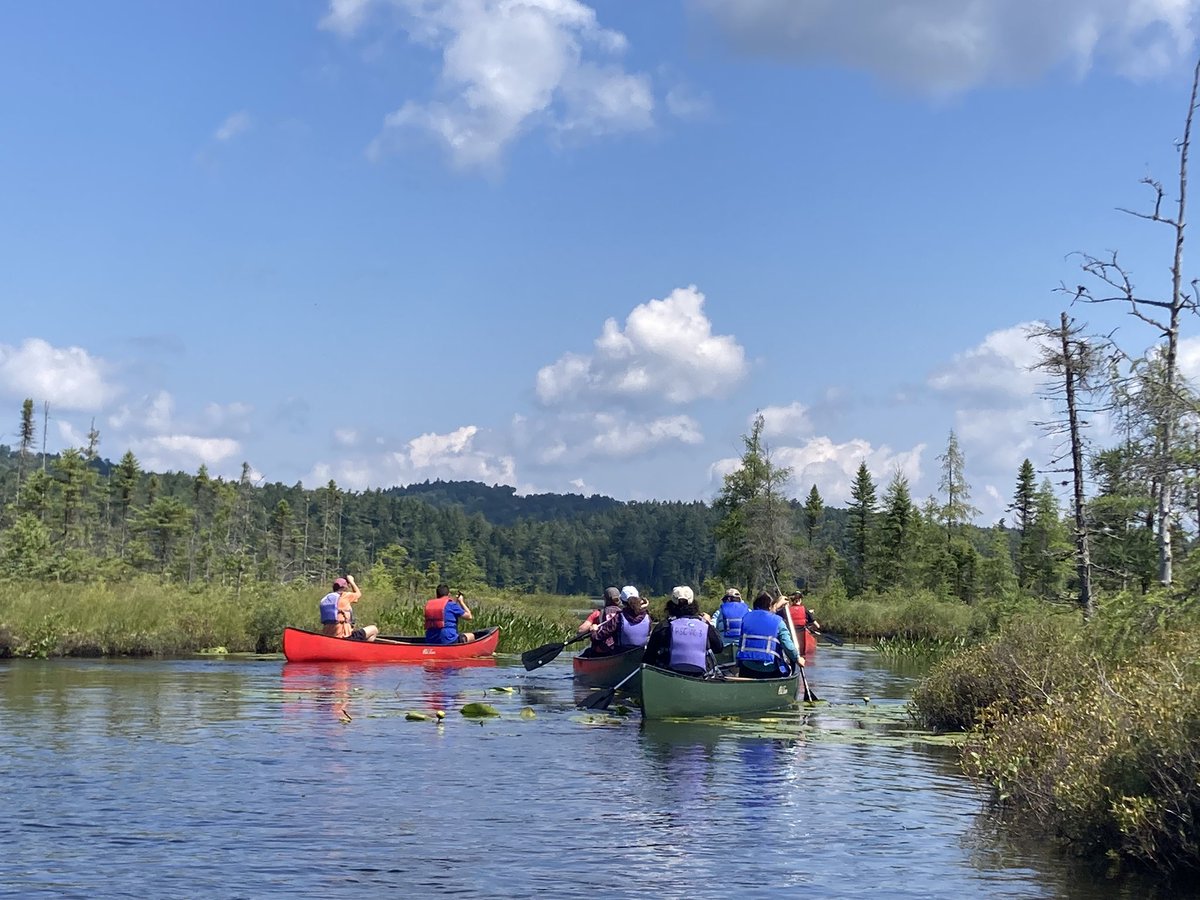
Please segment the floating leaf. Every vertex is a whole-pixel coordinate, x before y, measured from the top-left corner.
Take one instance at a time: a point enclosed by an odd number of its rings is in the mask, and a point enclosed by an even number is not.
[[[532,708],[527,706],[521,709],[519,714],[522,719],[532,719],[536,717],[536,713]]]
[[[420,712],[408,712],[405,716],[406,720],[415,721],[428,721],[429,716]]]
[[[630,715],[631,710],[628,706],[622,705],[618,705],[612,709],[612,714],[618,716],[624,717]]]
[[[491,691],[499,693],[514,693],[514,688],[510,686],[497,686],[491,688]]]
[[[501,715],[492,705],[480,702],[472,702],[464,705],[461,710],[462,715],[475,718],[492,717]]]

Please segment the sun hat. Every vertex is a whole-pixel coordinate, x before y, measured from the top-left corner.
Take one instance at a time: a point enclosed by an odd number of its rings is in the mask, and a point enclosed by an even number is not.
[[[607,602],[614,603],[621,599],[621,593],[616,587],[609,587],[604,590],[603,599]]]
[[[690,603],[694,601],[694,594],[691,588],[687,586],[677,586],[672,591],[672,599],[686,603]]]
[[[636,586],[628,585],[621,589],[619,597],[623,602],[626,601],[632,597],[640,597]]]

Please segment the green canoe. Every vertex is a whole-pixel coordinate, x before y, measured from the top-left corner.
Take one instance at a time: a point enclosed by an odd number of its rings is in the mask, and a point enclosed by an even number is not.
[[[683,675],[653,666],[642,665],[641,689],[643,717],[649,719],[737,715],[787,708],[796,702],[799,680],[798,672],[790,677],[774,679],[753,679],[729,677],[707,679]]]

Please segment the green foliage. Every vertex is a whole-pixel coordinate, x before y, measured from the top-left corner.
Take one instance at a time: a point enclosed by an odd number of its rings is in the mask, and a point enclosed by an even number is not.
[[[874,580],[873,563],[877,541],[876,536],[876,489],[871,475],[864,462],[859,465],[851,491],[851,500],[848,506],[850,543],[850,551],[847,561],[847,585],[852,594],[860,594],[872,587]]]

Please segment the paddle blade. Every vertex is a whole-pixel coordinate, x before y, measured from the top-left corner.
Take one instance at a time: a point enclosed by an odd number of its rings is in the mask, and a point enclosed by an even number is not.
[[[844,641],[839,635],[828,633],[821,631],[815,631],[814,633],[818,639],[824,640],[827,642],[836,646],[843,646]]]
[[[550,643],[522,653],[521,661],[527,671],[532,671],[543,666],[552,661],[560,654],[565,647],[565,643]]]
[[[603,710],[608,708],[612,701],[616,692],[616,688],[608,688],[603,690],[594,692],[588,695],[583,701],[578,704],[579,708],[587,710]]]

